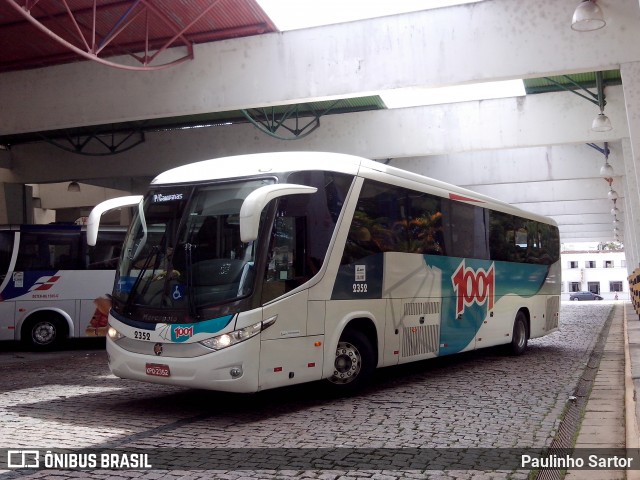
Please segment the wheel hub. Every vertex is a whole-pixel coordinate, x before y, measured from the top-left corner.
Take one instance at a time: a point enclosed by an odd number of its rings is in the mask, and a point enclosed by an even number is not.
[[[361,357],[359,352],[355,346],[346,342],[340,342],[336,351],[336,355],[334,363],[334,373],[330,380],[335,383],[348,383],[354,380],[360,371],[361,367]]]
[[[55,329],[53,325],[49,323],[40,323],[33,328],[33,332],[32,336],[35,342],[39,344],[44,345],[50,343],[55,337]]]

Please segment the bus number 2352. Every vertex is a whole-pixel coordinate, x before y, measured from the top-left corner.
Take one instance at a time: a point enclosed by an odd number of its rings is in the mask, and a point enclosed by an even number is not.
[[[354,283],[353,286],[353,293],[367,293],[367,289],[368,285],[365,283]]]

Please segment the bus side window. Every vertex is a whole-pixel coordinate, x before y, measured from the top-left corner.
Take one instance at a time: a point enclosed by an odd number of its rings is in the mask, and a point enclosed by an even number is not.
[[[271,235],[267,268],[265,274],[262,297],[263,303],[267,302],[293,289],[309,280],[311,276],[304,264],[306,248],[306,217],[277,216],[275,220]]]
[[[358,202],[351,224],[341,264],[346,265],[378,253],[405,251],[408,244],[407,191],[399,187],[386,185],[367,180],[362,188]]]
[[[509,261],[513,258],[515,246],[514,220],[512,215],[507,214],[495,211],[490,211],[490,257],[492,260],[505,261]]]
[[[446,252],[443,230],[443,219],[442,198],[426,193],[366,180],[361,192],[350,227],[341,264],[347,265],[378,253],[391,252],[442,255]]]
[[[530,220],[520,219],[511,215],[500,212],[490,211],[490,242],[491,260],[497,260],[530,263],[539,263],[549,265],[558,260],[559,256],[557,245],[559,245],[559,236],[557,227]]]
[[[102,232],[99,233],[96,245],[88,248],[86,261],[88,270],[111,270],[116,269],[122,249],[125,234],[124,231]]]
[[[91,269],[115,269],[116,267],[118,256],[116,252],[116,248],[114,245],[106,244],[97,244],[96,246],[90,247],[89,251],[88,268]]]
[[[443,226],[442,198],[430,194],[418,192],[410,192],[409,196],[410,200],[410,216],[408,225],[409,235],[409,243],[407,251],[410,253],[418,253],[434,255],[442,255],[446,254]]]
[[[265,303],[283,294],[296,288],[311,279],[320,271],[326,256],[335,226],[352,180],[350,176],[328,172],[313,171],[293,172],[286,181],[290,183],[317,187],[317,192],[311,195],[295,195],[279,198],[274,224],[272,228],[267,264],[263,282],[262,302]]]
[[[71,270],[84,269],[83,262],[80,253],[80,246],[79,237],[76,232],[71,235],[63,234],[49,236],[50,264],[54,270]]]
[[[46,251],[41,251],[39,239],[39,235],[32,233],[22,232],[18,255],[16,262],[15,271],[46,270],[51,269],[48,260],[49,256],[48,245],[47,246]]]
[[[83,269],[84,267],[80,251],[80,241],[78,233],[74,231],[61,233],[39,232],[22,232],[20,245],[15,270],[20,271]]]
[[[3,280],[8,272],[9,264],[10,266],[11,255],[13,248],[14,232],[10,231],[0,231],[0,282]]]

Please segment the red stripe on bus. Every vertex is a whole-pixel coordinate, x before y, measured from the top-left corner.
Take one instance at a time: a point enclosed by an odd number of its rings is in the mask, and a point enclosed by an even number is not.
[[[467,197],[452,193],[449,193],[449,198],[453,200],[457,200],[462,201],[480,203],[486,203],[483,201]]]

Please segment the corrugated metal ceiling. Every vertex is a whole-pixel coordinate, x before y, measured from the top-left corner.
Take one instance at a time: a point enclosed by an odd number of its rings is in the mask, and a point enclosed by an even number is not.
[[[581,88],[596,88],[596,72],[586,72],[567,75],[554,76],[529,79],[524,80],[525,90],[527,94],[542,93],[565,90],[573,90]],[[621,78],[620,70],[609,70],[602,72],[603,76],[604,86],[620,85],[622,83]]]
[[[255,35],[276,31],[276,27],[254,0],[156,0],[152,2],[128,0],[95,0],[95,17],[96,45],[100,46],[113,32],[120,32],[108,44],[99,56],[119,55],[144,51],[147,40],[151,49],[161,47],[183,29],[187,28],[183,35],[186,42],[201,43],[241,36]],[[34,26],[11,6],[10,2],[25,6],[27,0],[5,0],[0,3],[0,72],[48,66],[85,59]],[[94,0],[39,0],[31,9],[31,15],[52,32],[81,50],[85,50],[85,42],[92,46],[94,10]],[[199,20],[193,21],[211,5],[213,5]],[[172,45],[183,43],[179,37]],[[82,31],[83,40],[77,30]],[[67,13],[66,5],[72,14]]]

